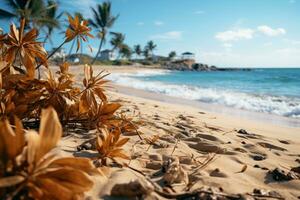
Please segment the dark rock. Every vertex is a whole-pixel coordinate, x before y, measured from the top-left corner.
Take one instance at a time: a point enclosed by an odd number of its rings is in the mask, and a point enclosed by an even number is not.
[[[299,177],[295,172],[291,171],[288,172],[284,170],[277,168],[276,168],[273,170],[268,172],[272,175],[272,178],[276,181],[289,181],[295,179],[299,179]]]
[[[280,143],[286,144],[290,144],[288,141],[284,140],[279,140]]]
[[[282,197],[279,193],[275,191],[271,191],[260,189],[255,188],[253,191],[253,194],[256,195],[261,195],[270,196],[275,198],[275,197],[279,198],[283,198]]]
[[[252,155],[251,157],[256,161],[266,160],[265,159],[267,158],[265,156],[256,154],[257,155]]]
[[[300,163],[300,159],[296,159],[295,161],[299,163]]]
[[[244,141],[240,142],[243,144],[246,144],[246,142]]]
[[[254,164],[254,168],[260,168],[260,166],[256,164],[255,166]]]
[[[295,167],[290,170],[294,172],[295,172],[299,174],[300,174],[300,165],[299,167]]]
[[[248,135],[249,134],[245,129],[241,129],[237,131],[239,132],[237,133],[244,134]]]

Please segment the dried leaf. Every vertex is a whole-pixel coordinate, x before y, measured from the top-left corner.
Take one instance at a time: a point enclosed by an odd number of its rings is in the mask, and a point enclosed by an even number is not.
[[[246,171],[247,170],[247,166],[248,165],[244,164],[241,170],[242,171],[237,172],[240,173],[242,173]]]

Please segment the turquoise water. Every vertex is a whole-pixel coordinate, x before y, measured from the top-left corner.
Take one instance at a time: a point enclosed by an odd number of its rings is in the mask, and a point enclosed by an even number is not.
[[[278,115],[295,118],[300,118],[300,69],[254,69],[250,71],[227,71],[205,72],[155,71],[144,72],[133,74],[121,75],[117,75],[111,78],[118,83],[136,88],[169,95],[207,103],[218,104],[236,108]]]

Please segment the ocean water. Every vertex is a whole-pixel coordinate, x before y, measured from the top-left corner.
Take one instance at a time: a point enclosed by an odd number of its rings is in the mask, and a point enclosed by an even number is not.
[[[222,105],[235,108],[284,116],[294,118],[300,118],[300,69],[254,69],[250,71],[227,71],[207,72],[169,71],[165,70],[149,71],[143,71],[135,73],[121,74],[112,74],[109,78],[113,81],[119,84],[149,91],[202,102]]]

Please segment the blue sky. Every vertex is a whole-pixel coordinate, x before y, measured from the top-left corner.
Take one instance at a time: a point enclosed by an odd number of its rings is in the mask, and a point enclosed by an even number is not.
[[[148,40],[153,40],[157,45],[157,49],[154,54],[167,55],[170,51],[174,50],[179,54],[185,51],[190,51],[196,54],[197,61],[204,63],[225,67],[300,67],[300,0],[111,0],[114,14],[121,14],[111,31],[122,32],[126,34],[126,43],[132,46],[136,44],[145,45]],[[60,9],[71,12],[78,11],[82,12],[85,17],[92,17],[90,7],[102,2],[101,0],[60,0]],[[53,35],[54,46],[57,46],[63,39],[58,32]],[[96,50],[99,44],[99,40],[90,40],[89,44]],[[0,20],[0,27],[7,29],[8,25],[7,21]],[[84,51],[88,52],[87,46],[84,46]],[[110,48],[108,42],[105,48]],[[67,52],[70,44],[66,46]],[[45,47],[50,48],[51,44]]]

